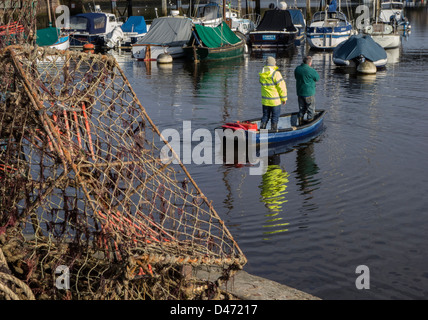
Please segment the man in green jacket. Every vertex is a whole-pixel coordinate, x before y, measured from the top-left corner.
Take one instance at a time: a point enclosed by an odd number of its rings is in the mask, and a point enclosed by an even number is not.
[[[260,129],[266,129],[267,121],[271,120],[271,130],[277,130],[277,126],[281,109],[281,104],[285,104],[287,99],[287,90],[285,81],[277,67],[275,58],[270,56],[266,59],[266,63],[259,75],[259,79],[261,86],[261,90],[263,111],[263,115],[261,122]]]
[[[298,96],[299,112],[298,116],[300,125],[304,124],[303,123],[303,118],[306,112],[307,114],[307,122],[311,122],[315,115],[315,103],[316,83],[319,79],[319,75],[316,70],[312,68],[312,57],[308,56],[303,58],[303,63],[295,68],[296,90]]]

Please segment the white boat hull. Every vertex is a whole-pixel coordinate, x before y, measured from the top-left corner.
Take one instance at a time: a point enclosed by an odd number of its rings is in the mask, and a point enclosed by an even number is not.
[[[70,47],[70,41],[69,36],[63,36],[65,37],[60,37],[57,42],[50,46],[48,47],[53,48],[59,50],[68,50]]]
[[[354,61],[348,60],[344,60],[339,58],[333,57],[333,61],[335,65],[340,66],[351,67],[355,67],[356,65]],[[387,62],[387,57],[386,59],[382,59],[375,61],[373,61],[373,64],[377,67],[383,67],[385,66]]]
[[[371,37],[372,35],[373,40],[383,47],[385,49],[390,49],[399,47],[401,43],[401,37],[399,34],[379,35],[372,34]]]
[[[151,46],[150,49],[150,60],[157,60],[157,59],[160,54],[167,53],[174,59],[181,58],[185,56],[184,51],[182,46],[173,47],[165,46],[167,47],[159,46]],[[139,46],[133,45],[132,48],[132,56],[138,60],[145,60],[146,58],[146,46]]]
[[[306,38],[309,44],[312,48],[321,49],[333,49],[339,45],[341,43],[345,41],[351,36],[351,32],[348,32],[344,33],[307,33]]]

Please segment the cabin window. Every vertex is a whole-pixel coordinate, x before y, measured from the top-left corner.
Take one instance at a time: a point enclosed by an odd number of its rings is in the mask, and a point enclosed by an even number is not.
[[[83,17],[73,16],[70,19],[70,29],[75,30],[86,30],[87,28],[87,18]]]
[[[98,17],[93,20],[94,22],[94,29],[101,29],[105,28],[105,18],[103,17]]]
[[[202,17],[206,19],[207,20],[215,19],[219,17],[220,17],[219,11],[219,7],[217,6],[206,6],[202,8],[199,9],[201,9],[199,12],[199,17]]]
[[[116,20],[115,16],[109,16],[109,22],[116,22]]]

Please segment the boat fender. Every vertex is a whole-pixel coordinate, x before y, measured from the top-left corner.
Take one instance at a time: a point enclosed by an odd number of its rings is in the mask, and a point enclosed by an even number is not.
[[[173,60],[172,56],[166,53],[161,53],[163,54],[159,54],[157,60],[158,63],[163,64],[172,63],[173,61]]]
[[[86,53],[94,53],[95,46],[93,46],[95,45],[91,43],[87,43],[83,45],[83,51]]]
[[[361,73],[368,74],[372,74],[377,72],[377,69],[375,65],[372,61],[366,60],[365,61],[360,63],[357,67],[357,71]]]

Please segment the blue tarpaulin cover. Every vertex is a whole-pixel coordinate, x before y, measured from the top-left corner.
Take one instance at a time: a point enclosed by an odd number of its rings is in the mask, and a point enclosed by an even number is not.
[[[305,26],[305,22],[304,17],[301,10],[299,9],[288,9],[289,12],[292,18],[292,21],[294,25],[300,25]]]
[[[86,31],[91,34],[106,33],[106,15],[102,13],[81,13],[83,14],[78,14],[70,18],[70,29],[77,31]]]
[[[127,20],[121,27],[123,32],[136,32],[140,34],[145,33],[147,33],[147,28],[146,23],[143,16],[132,16],[127,19]]]
[[[373,40],[371,36],[367,35],[353,35],[347,40],[343,42],[336,47],[333,52],[333,57],[345,60],[351,60],[358,57],[362,55],[367,59],[371,61],[376,61],[387,58],[386,50]]]

